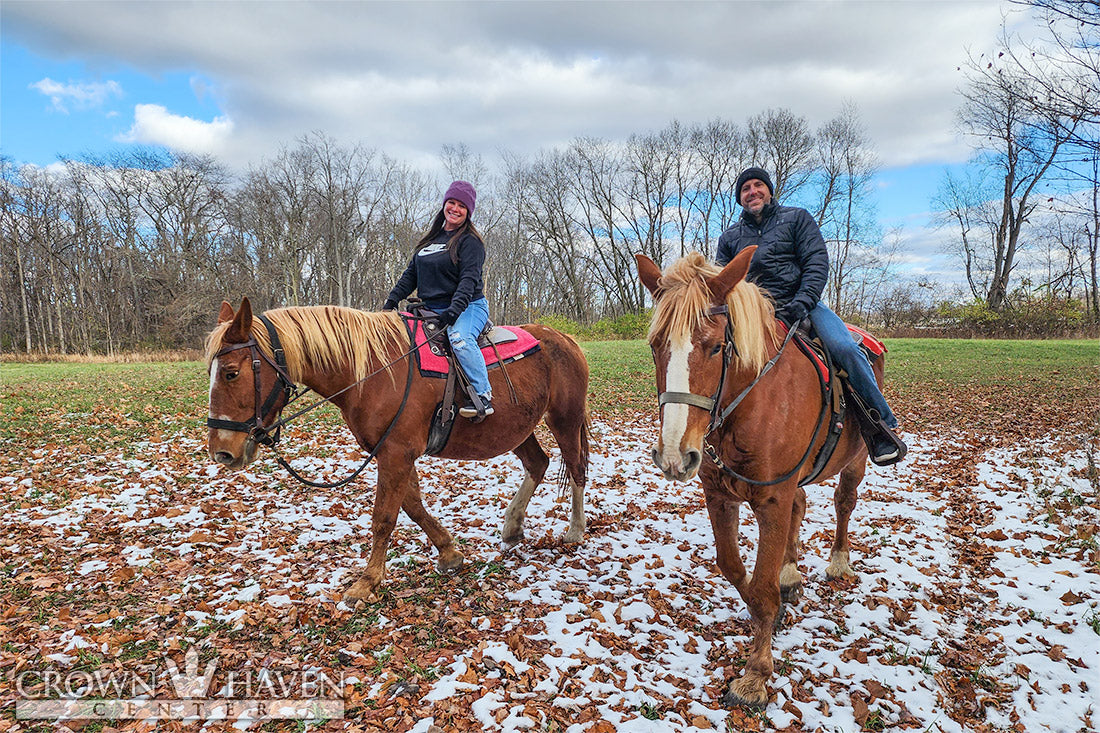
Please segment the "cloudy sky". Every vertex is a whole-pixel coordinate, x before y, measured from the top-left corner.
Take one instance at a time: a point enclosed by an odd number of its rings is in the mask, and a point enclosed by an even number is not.
[[[257,161],[315,129],[346,142],[358,142],[425,169],[436,165],[442,145],[462,143],[492,165],[501,150],[524,154],[563,145],[579,135],[616,139],[659,129],[675,119],[687,124],[722,118],[739,123],[768,108],[788,108],[815,127],[837,115],[846,100],[854,103],[884,167],[877,181],[882,225],[906,227],[928,270],[937,270],[926,212],[943,170],[966,159],[967,146],[953,126],[965,55],[993,49],[1005,14],[1012,29],[1026,29],[1028,20],[1016,7],[995,0],[951,1],[607,2],[66,2],[3,0],[0,11],[0,152],[18,161],[46,165],[63,156],[143,144],[213,154],[235,168]]]

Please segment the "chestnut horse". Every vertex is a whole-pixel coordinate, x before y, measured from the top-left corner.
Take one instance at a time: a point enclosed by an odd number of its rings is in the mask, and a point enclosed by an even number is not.
[[[439,553],[438,568],[452,571],[464,562],[449,533],[424,507],[414,463],[425,452],[430,419],[441,399],[445,380],[423,377],[405,361],[411,346],[409,334],[397,312],[368,312],[333,306],[287,307],[265,312],[285,355],[285,368],[276,365],[266,325],[254,317],[247,297],[236,314],[228,303],[222,303],[218,326],[206,338],[206,352],[210,376],[209,454],[215,462],[239,470],[257,457],[257,440],[263,442],[285,407],[292,382],[305,385],[337,406],[362,449],[376,452],[378,483],[372,515],[372,546],[366,571],[344,595],[349,599],[377,600],[377,591],[384,577],[387,546],[400,509],[424,530]],[[515,399],[495,399],[495,413],[478,424],[458,417],[440,458],[483,460],[511,451],[518,456],[527,474],[505,513],[501,539],[507,547],[523,538],[523,522],[528,502],[547,470],[549,459],[533,432],[543,417],[561,450],[564,478],[572,492],[571,516],[564,542],[580,543],[585,527],[583,496],[588,461],[587,398],[588,364],[575,340],[548,327],[527,324],[523,327],[542,343],[539,350],[506,366],[508,387],[500,369],[489,370],[496,395],[515,394]]]
[[[737,589],[750,611],[754,642],[742,676],[732,681],[722,702],[763,708],[769,700],[767,684],[773,670],[771,635],[783,616],[783,602],[795,602],[801,593],[799,530],[807,499],[799,480],[808,476],[827,431],[817,431],[821,407],[820,383],[813,364],[796,348],[781,348],[787,342],[780,337],[771,302],[760,288],[744,280],[755,247],[748,247],[722,270],[694,252],[672,264],[664,273],[645,255],[636,255],[639,278],[653,296],[655,305],[648,337],[654,358],[661,414],[659,439],[652,458],[670,480],[689,481],[699,474],[716,544],[718,569]],[[837,518],[827,577],[855,577],[849,564],[848,523],[865,470],[867,453],[855,418],[850,411],[834,453],[817,480],[841,474],[834,496]],[[760,531],[753,574],[746,574],[738,544],[740,502],[749,502]],[[882,359],[875,364],[876,378],[882,383]]]

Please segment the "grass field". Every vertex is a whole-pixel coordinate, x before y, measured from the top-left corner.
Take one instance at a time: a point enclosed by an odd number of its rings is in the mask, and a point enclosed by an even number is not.
[[[1046,407],[1060,414],[1067,424],[1095,422],[1100,396],[1100,344],[1093,340],[1031,341],[921,339],[895,339],[888,342],[887,394],[900,416],[919,425],[948,424],[979,409],[984,411],[980,417],[1012,422],[1018,396],[1046,395]],[[0,442],[31,445],[44,440],[75,439],[93,444],[121,439],[155,437],[191,426],[200,427],[205,416],[208,384],[205,365],[199,362],[164,362],[156,363],[0,363]],[[642,340],[583,343],[590,366],[590,408],[596,414],[609,416],[656,407],[653,366],[648,345]],[[339,420],[334,411],[319,411],[319,420]]]

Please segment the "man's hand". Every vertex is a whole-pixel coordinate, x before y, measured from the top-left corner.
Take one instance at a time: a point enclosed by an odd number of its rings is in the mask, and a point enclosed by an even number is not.
[[[799,325],[799,324],[808,314],[807,309],[801,303],[792,303],[776,312],[776,317],[784,323],[788,330]]]

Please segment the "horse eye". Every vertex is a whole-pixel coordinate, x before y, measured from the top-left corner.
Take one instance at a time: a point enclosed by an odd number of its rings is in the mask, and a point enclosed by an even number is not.
[[[225,372],[225,379],[228,381],[232,381],[236,379],[239,375],[239,371],[235,370],[229,370]]]
[[[710,350],[710,356],[712,357],[718,355],[722,350],[722,344],[717,344]]]

